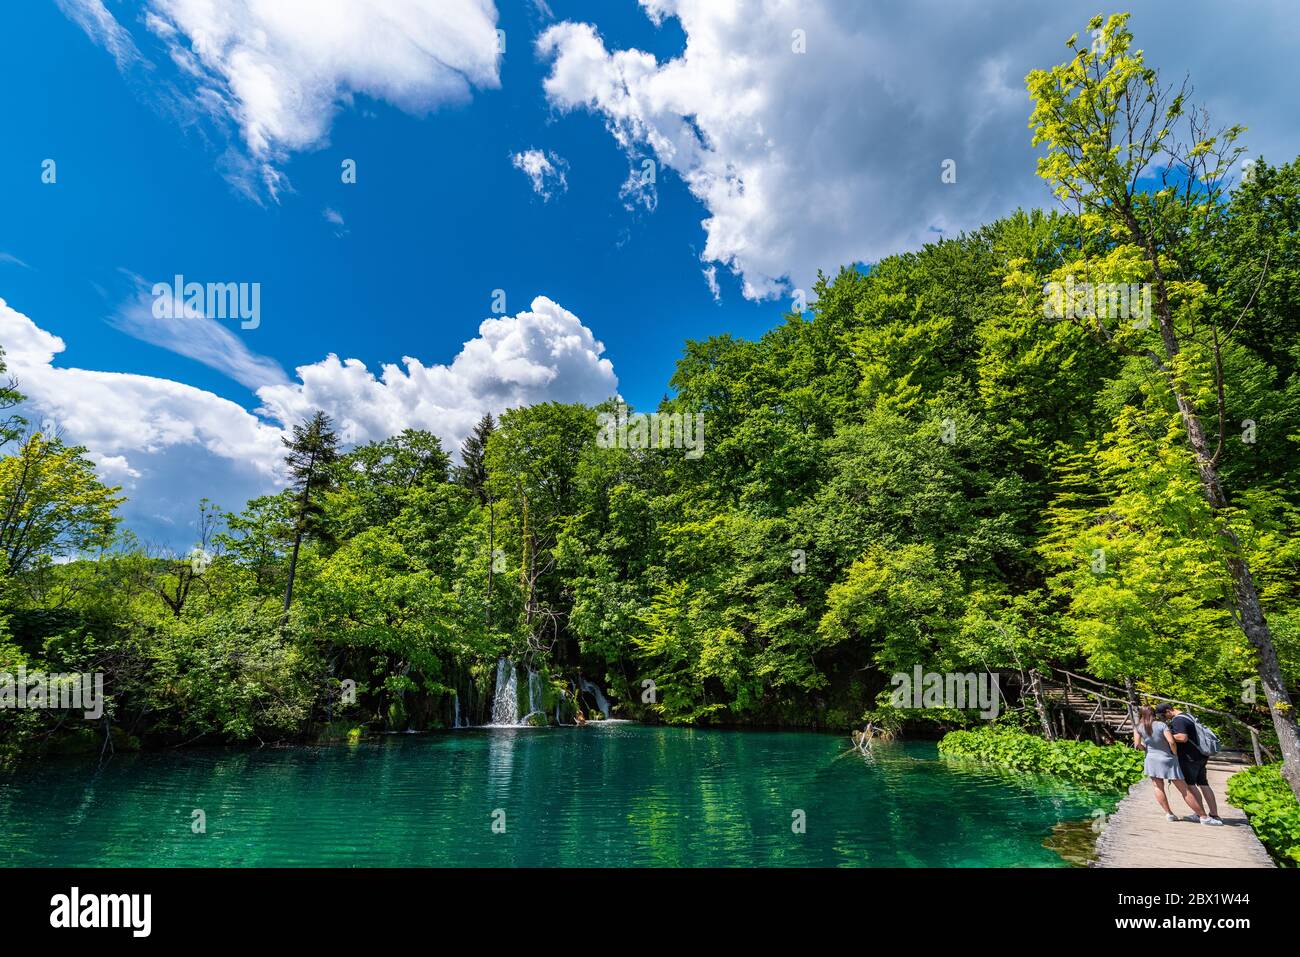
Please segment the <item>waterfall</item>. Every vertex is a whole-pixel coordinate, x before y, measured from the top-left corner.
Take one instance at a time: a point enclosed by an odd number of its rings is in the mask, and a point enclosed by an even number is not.
[[[542,708],[544,699],[543,694],[542,679],[539,673],[530,669],[528,673],[528,710],[521,722],[527,725],[537,727],[535,716],[539,717],[543,725],[547,723]]]
[[[608,718],[610,714],[610,707],[607,700],[598,686],[584,678],[580,678],[580,684],[582,689],[593,694],[596,700],[599,709],[604,717]]]
[[[517,689],[517,676],[514,663],[504,656],[499,659],[496,678],[496,685],[492,709],[492,725],[515,725],[519,724]]]
[[[538,672],[530,670],[528,680],[529,704],[529,713],[538,712],[542,710],[542,697],[541,678]]]
[[[454,719],[453,728],[458,729],[464,727],[462,719],[459,696],[458,690],[453,693],[454,711]]]

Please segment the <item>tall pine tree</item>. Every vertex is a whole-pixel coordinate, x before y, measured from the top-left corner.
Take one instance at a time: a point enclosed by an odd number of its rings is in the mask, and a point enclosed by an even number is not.
[[[490,411],[481,418],[470,435],[462,442],[461,451],[462,464],[456,472],[457,481],[474,492],[482,504],[488,504],[487,473],[485,458],[488,441],[496,427],[496,423]]]
[[[323,512],[321,501],[323,494],[333,486],[331,467],[338,459],[338,437],[328,416],[322,411],[317,411],[305,424],[294,426],[292,439],[286,438],[282,440],[288,451],[284,459],[296,503],[293,531],[294,536],[283,607],[286,616],[290,607],[301,545],[304,539],[319,534]]]

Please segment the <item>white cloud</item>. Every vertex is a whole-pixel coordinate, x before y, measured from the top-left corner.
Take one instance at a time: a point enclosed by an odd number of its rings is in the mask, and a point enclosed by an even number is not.
[[[548,401],[597,403],[616,393],[617,380],[610,360],[601,357],[604,347],[573,313],[541,295],[519,314],[483,320],[476,338],[467,341],[449,365],[426,365],[418,359],[404,356],[401,364],[384,364],[376,377],[361,361],[333,356],[297,369],[297,383],[259,388],[263,414],[285,423],[299,421],[314,409],[323,409],[333,417],[348,441],[361,442],[388,437],[408,427],[427,429],[439,435],[447,449],[456,449],[484,412]]]
[[[715,302],[720,302],[721,298],[721,292],[719,284],[717,280],[717,269],[716,265],[711,264],[702,269],[702,271],[711,294]]]
[[[324,144],[336,110],[360,95],[381,99],[411,113],[423,113],[445,103],[468,101],[472,89],[499,86],[495,4],[490,0],[223,0],[148,0],[143,24],[165,45],[195,110],[222,125],[236,128],[247,152],[228,151],[222,162],[227,174],[252,192],[251,177],[273,196],[286,185],[280,167],[290,153]],[[139,55],[129,35],[98,0],[59,0],[63,11],[104,44],[122,65]]]
[[[146,538],[159,537],[181,548],[199,497],[207,496],[227,508],[239,508],[247,498],[274,490],[279,483],[284,430],[318,408],[332,415],[348,443],[383,439],[409,427],[429,429],[453,452],[484,412],[548,401],[596,403],[617,393],[617,378],[602,345],[574,314],[543,296],[517,315],[486,319],[449,364],[429,364],[405,356],[402,367],[386,363],[377,378],[360,361],[332,356],[297,369],[298,379],[257,388],[262,407],[252,413],[233,401],[183,383],[158,377],[59,366],[56,361],[67,345],[0,299],[0,339],[9,371],[28,400],[23,412],[35,422],[50,421],[68,441],[86,446],[106,481],[123,484],[129,499],[123,515]]]
[[[334,227],[334,234],[336,238],[341,238],[345,236],[350,232],[346,225],[345,220],[342,214],[333,208],[327,207],[322,212],[323,219]]]
[[[113,456],[96,453],[88,453],[89,457],[94,461],[99,475],[104,482],[111,484],[119,484],[125,482],[130,482],[141,477],[142,473],[131,466],[125,456],[121,455]]]
[[[628,156],[635,177],[644,155],[676,173],[706,210],[704,262],[724,265],[741,277],[744,295],[755,299],[780,296],[796,286],[810,288],[819,268],[827,272],[934,241],[936,224],[949,236],[1024,206],[1053,204],[1035,176],[1023,79],[1028,70],[1061,61],[1065,36],[1082,29],[1094,9],[1079,2],[1052,4],[1012,0],[993,11],[984,0],[918,0],[905,4],[873,4],[836,0],[639,0],[652,20],[677,17],[687,40],[680,56],[664,61],[637,49],[609,49],[594,24],[565,22],[549,27],[537,40],[538,53],[551,64],[543,89],[552,108],[596,113]],[[1185,71],[1219,98],[1210,102],[1221,121],[1249,123],[1270,146],[1274,162],[1291,157],[1298,146],[1284,77],[1292,58],[1285,48],[1291,16],[1280,1],[1264,4],[1248,18],[1222,18],[1213,5],[1193,3],[1201,12],[1177,19],[1137,9],[1131,22],[1149,61],[1179,79]],[[941,163],[948,157],[957,162],[957,184],[941,183]],[[806,53],[795,53],[796,29],[804,32]],[[650,209],[654,200],[634,195]]]
[[[104,47],[114,58],[119,68],[123,68],[140,59],[139,51],[130,35],[115,19],[105,6],[102,0],[56,0],[56,4],[65,15],[83,29],[90,38]]]
[[[61,338],[44,330],[0,299],[0,340],[5,350],[5,363],[31,405],[64,432],[70,441],[86,445],[97,457],[117,460],[117,469],[125,474],[136,467],[130,458],[137,453],[153,454],[180,445],[196,445],[216,456],[245,463],[267,477],[274,474],[281,430],[262,422],[235,403],[189,385],[165,379],[141,375],[55,366],[55,357],[67,347]]]
[[[0,263],[15,265],[28,269],[32,268],[27,263],[15,256],[9,253],[0,251]]]
[[[529,178],[534,192],[547,201],[554,195],[565,192],[568,186],[566,174],[569,164],[554,152],[544,152],[535,148],[531,148],[511,155],[512,165],[523,172]]]
[[[168,310],[170,318],[155,317],[151,287],[135,276],[137,293],[121,305],[109,321],[117,329],[133,337],[195,360],[221,372],[253,391],[263,386],[286,383],[288,379],[282,368],[272,359],[252,352],[241,338],[221,321],[204,317],[186,317],[183,302],[173,300]]]

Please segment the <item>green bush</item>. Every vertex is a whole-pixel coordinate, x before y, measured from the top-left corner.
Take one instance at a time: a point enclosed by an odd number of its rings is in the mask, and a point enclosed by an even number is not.
[[[1143,755],[1140,751],[1120,745],[1099,746],[1093,743],[1070,740],[1048,741],[1034,735],[1002,728],[987,727],[973,730],[949,732],[940,742],[939,751],[946,755],[974,758],[1014,770],[1054,775],[1097,790],[1125,790],[1142,778]]]
[[[1246,813],[1257,835],[1277,861],[1284,866],[1300,866],[1300,807],[1281,773],[1281,763],[1247,768],[1228,779],[1227,799]]]

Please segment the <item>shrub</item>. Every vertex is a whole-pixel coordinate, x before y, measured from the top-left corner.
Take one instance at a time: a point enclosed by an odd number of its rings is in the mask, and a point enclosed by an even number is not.
[[[1141,752],[1121,745],[1099,746],[1090,742],[1063,740],[1050,742],[1031,734],[1002,728],[986,727],[973,730],[951,732],[942,739],[938,747],[942,754],[979,759],[1013,770],[1054,775],[1097,790],[1125,790],[1142,778],[1143,756]]]
[[[1257,835],[1277,861],[1284,866],[1300,866],[1300,806],[1282,776],[1280,763],[1247,768],[1228,779],[1227,799],[1245,812]]]

